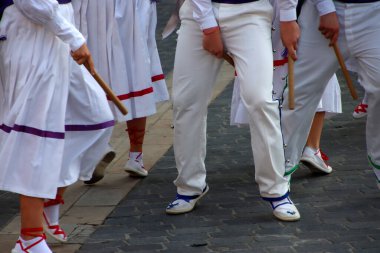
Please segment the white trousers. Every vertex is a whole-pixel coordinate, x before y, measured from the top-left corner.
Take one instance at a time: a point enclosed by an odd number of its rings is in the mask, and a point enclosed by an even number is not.
[[[284,139],[287,145],[285,152],[287,174],[293,172],[296,168],[309,131],[314,113],[326,85],[330,77],[339,68],[333,49],[328,46],[329,41],[324,38],[318,30],[319,17],[315,7],[307,0],[302,9],[299,21],[302,33],[297,54],[299,59],[295,64],[295,110],[288,110],[287,91],[285,95],[282,120]],[[368,113],[366,129],[367,150],[369,159],[379,178],[380,160],[380,118],[378,114],[380,108],[380,2],[361,4],[346,4],[335,2],[340,24],[339,46],[346,59],[350,56],[356,58],[359,66],[358,73],[363,79],[363,85],[368,97]]]
[[[245,4],[214,4],[214,12],[219,24],[226,49],[233,56],[241,88],[241,95],[243,102],[249,113],[252,149],[255,160],[255,178],[259,186],[261,196],[265,198],[278,198],[284,196],[288,191],[288,182],[285,176],[283,143],[280,126],[278,103],[272,99],[272,89],[273,59],[271,43],[271,26],[273,9],[268,0],[259,1]],[[173,80],[173,95],[174,147],[178,176],[174,183],[179,194],[188,195],[200,194],[206,185],[206,171],[204,162],[206,154],[206,130],[207,108],[215,81],[222,62],[202,48],[202,32],[192,16],[192,7],[187,0],[180,10],[181,25],[176,52]]]

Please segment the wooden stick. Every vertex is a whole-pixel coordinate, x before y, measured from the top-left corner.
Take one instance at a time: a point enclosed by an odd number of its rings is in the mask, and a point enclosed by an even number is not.
[[[123,115],[127,115],[128,113],[128,111],[124,105],[114,93],[112,90],[101,77],[95,70],[95,74],[91,74],[91,70],[89,68],[86,64],[83,65],[85,65],[87,69],[94,78],[104,91],[106,93],[107,97],[111,99],[111,100],[116,106]]]
[[[235,64],[234,66],[234,61],[230,55],[228,55],[225,51],[223,54],[223,59],[233,66],[234,68]]]
[[[294,110],[295,106],[294,93],[294,62],[290,55],[289,57],[288,55],[288,92],[289,90],[288,97],[289,109],[292,110]]]
[[[356,100],[358,99],[358,96],[354,86],[353,85],[352,80],[350,76],[344,61],[338,46],[335,42],[333,45],[333,46],[335,53],[341,68],[345,78],[348,88],[353,99]]]

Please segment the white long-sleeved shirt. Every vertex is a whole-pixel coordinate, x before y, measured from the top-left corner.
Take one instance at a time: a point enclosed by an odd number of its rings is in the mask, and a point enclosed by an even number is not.
[[[320,16],[322,16],[329,13],[334,12],[335,12],[335,6],[332,0],[311,0],[316,7],[318,11]]]
[[[80,48],[85,42],[83,35],[76,29],[74,25],[70,23],[67,19],[60,14],[58,10],[59,5],[56,0],[14,0],[14,3],[21,13],[33,22],[40,25],[44,26],[52,32],[64,42],[70,45],[71,50],[74,51]]]
[[[213,12],[212,5],[212,0],[190,0],[193,7],[193,16],[195,20],[199,23],[201,29],[203,30],[208,28],[218,26]],[[280,21],[291,21],[296,20],[296,8],[298,0],[276,0],[279,2],[280,12]]]

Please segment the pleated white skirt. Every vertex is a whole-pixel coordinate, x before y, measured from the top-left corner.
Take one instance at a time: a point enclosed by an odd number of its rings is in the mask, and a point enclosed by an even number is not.
[[[156,4],[146,0],[74,0],[73,3],[75,12],[76,24],[87,39],[89,47],[93,55],[96,67],[101,75],[109,84],[128,109],[128,115],[124,116],[112,105],[112,110],[117,120],[122,121],[148,116],[156,113],[156,103],[169,99],[168,93],[156,45],[155,34],[157,18]]]
[[[79,179],[87,179],[91,176],[94,166],[100,159],[106,147],[113,123],[113,117],[104,94],[94,82],[91,76],[83,74],[84,69],[80,67],[70,59],[70,48],[52,33],[43,27],[32,23],[19,12],[15,6],[10,6],[5,11],[0,26],[0,33],[7,39],[0,42],[0,99],[1,103],[0,116],[0,189],[10,191],[28,196],[44,198],[55,198],[57,187],[69,185]],[[59,7],[60,14],[69,19],[73,19],[73,10],[71,4],[66,4]]]

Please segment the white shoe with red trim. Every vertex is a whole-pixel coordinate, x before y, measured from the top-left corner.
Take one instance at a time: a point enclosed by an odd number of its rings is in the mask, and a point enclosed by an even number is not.
[[[34,236],[36,237],[30,240],[23,240],[20,236],[15,246],[12,250],[11,253],[52,253],[46,242],[46,237],[42,232],[43,232],[43,228],[34,228],[30,229],[23,229],[21,230],[21,234],[28,236]],[[36,232],[40,232],[42,233],[43,234],[38,235],[34,234]]]
[[[358,104],[355,108],[353,113],[353,117],[357,119],[362,118],[366,116],[367,116],[367,111],[368,105],[363,103]]]
[[[142,177],[146,177],[148,175],[148,171],[144,168],[142,157],[143,159],[143,154],[140,152],[130,152],[130,156],[129,159],[124,167],[124,170],[130,174],[132,176]]]
[[[43,227],[45,232],[50,236],[56,240],[62,242],[67,242],[67,236],[63,229],[60,227],[59,222],[59,208],[61,204],[64,204],[64,200],[61,196],[57,195],[56,199],[52,200],[50,200],[44,203],[43,219],[44,221]]]
[[[327,164],[328,158],[320,149],[316,150],[307,146],[304,149],[302,156],[300,160],[300,165],[301,167],[305,167],[309,169],[313,172],[329,174],[332,172],[332,167]]]

